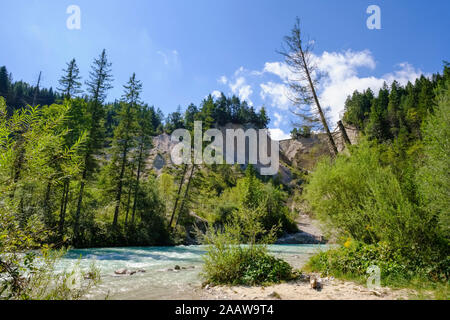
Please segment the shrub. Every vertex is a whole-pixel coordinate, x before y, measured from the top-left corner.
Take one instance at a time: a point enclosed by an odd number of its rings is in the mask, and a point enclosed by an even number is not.
[[[367,245],[360,242],[353,241],[350,245],[328,250],[328,251],[319,253],[310,259],[308,266],[315,271],[319,271],[328,274],[350,274],[354,276],[364,276],[368,268],[373,265],[380,267],[382,273],[381,276],[385,279],[389,277],[403,275],[407,274],[407,271],[411,271],[412,266],[407,264],[405,260],[399,251],[390,249],[386,243],[375,244]]]
[[[288,280],[293,279],[292,267],[285,261],[276,258],[267,253],[266,247],[260,246],[251,248],[238,245],[227,245],[223,247],[217,244],[208,249],[208,252],[205,258],[204,275],[208,283],[228,285],[256,285],[272,283],[277,283]]]
[[[444,89],[438,97],[438,104],[434,113],[427,118],[423,127],[425,160],[419,171],[417,178],[418,187],[424,209],[439,222],[439,227],[443,235],[448,239],[450,238],[450,156],[450,80],[448,80]]]
[[[276,283],[293,278],[292,267],[286,262],[270,255],[267,251],[266,243],[273,241],[276,232],[276,228],[265,230],[260,220],[264,205],[263,203],[260,207],[252,210],[239,210],[232,223],[228,223],[220,230],[216,230],[211,227],[203,236],[203,243],[208,244],[208,249],[207,253],[204,257],[203,275],[208,283],[217,284],[246,285],[253,285],[269,283]]]
[[[448,281],[450,268],[450,262],[448,258],[434,264],[424,261],[419,255],[413,258],[409,257],[405,257],[401,250],[393,249],[386,243],[370,244],[370,245],[355,241],[347,241],[348,245],[321,252],[311,258],[305,268],[328,275],[343,276],[348,276],[351,278],[367,278],[366,272],[370,266],[375,265],[379,267],[381,271],[381,280],[383,285],[402,283],[408,283],[415,279],[439,281]]]
[[[419,205],[404,192],[400,182],[390,168],[380,164],[378,147],[372,143],[365,141],[351,149],[351,155],[340,154],[333,164],[328,160],[321,161],[305,189],[305,198],[318,218],[333,228],[344,238],[350,237],[367,244],[375,244],[381,241],[389,244],[395,250],[400,248],[405,255],[417,254],[430,255],[439,239],[436,234],[436,224],[432,217],[422,210]]]

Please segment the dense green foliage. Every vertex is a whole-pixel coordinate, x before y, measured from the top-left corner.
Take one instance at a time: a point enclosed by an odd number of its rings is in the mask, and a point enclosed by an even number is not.
[[[193,103],[187,107],[184,117],[180,108],[175,112],[168,115],[165,127],[166,132],[170,133],[175,130],[181,128],[192,130],[194,125],[194,121],[202,121],[204,127],[210,127],[215,124],[221,126],[228,123],[239,124],[250,124],[257,128],[266,128],[270,120],[263,106],[258,113],[253,107],[249,107],[246,101],[242,101],[236,96],[228,98],[223,94],[215,101],[211,95],[204,99],[199,109]]]
[[[218,228],[211,226],[203,237],[203,242],[208,245],[208,251],[204,258],[204,275],[206,282],[214,284],[233,284],[252,285],[270,283],[278,283],[282,281],[289,280],[294,277],[291,266],[283,260],[275,258],[268,253],[266,244],[272,242],[275,238],[278,227],[273,225],[269,230],[264,226],[264,219],[266,212],[267,204],[263,202],[258,204],[254,202],[255,197],[247,192],[244,196],[239,208],[230,218],[228,222]],[[247,176],[247,178],[251,178],[251,168]]]
[[[410,264],[404,257],[401,252],[391,249],[387,243],[368,244],[352,241],[354,242],[347,242],[346,246],[329,250],[330,251],[320,253],[311,258],[309,262],[309,267],[323,272],[327,274],[350,274],[356,277],[360,276],[363,277],[367,274],[367,269],[374,264],[381,268],[381,279],[384,284],[389,284],[390,280],[396,280],[400,277],[410,276],[411,277],[417,276],[417,272],[424,273],[418,266]]]
[[[279,226],[278,234],[285,232],[291,233],[297,231],[297,227],[295,223],[293,214],[286,205],[288,194],[278,186],[274,185],[274,181],[262,182],[258,177],[251,164],[247,169],[244,176],[240,177],[241,173],[232,171],[227,174],[223,170],[227,169],[223,166],[222,171],[212,170],[205,172],[201,178],[200,185],[202,186],[198,191],[195,202],[202,205],[193,205],[193,209],[201,216],[208,220],[211,224],[217,227],[235,220],[236,214],[239,210],[253,210],[258,207],[262,210],[260,220],[264,228],[268,230],[275,226]],[[226,181],[226,177],[236,176],[235,181]]]
[[[0,299],[78,299],[98,280],[98,274],[95,269],[88,271],[81,271],[78,276],[75,270],[55,274],[55,264],[63,252],[55,251],[42,244],[52,239],[52,232],[46,226],[52,220],[48,197],[32,198],[38,194],[47,194],[48,186],[62,180],[64,176],[78,174],[80,158],[76,155],[85,138],[83,134],[72,144],[63,149],[64,139],[68,133],[63,127],[65,116],[69,109],[67,105],[59,106],[54,105],[43,108],[30,108],[17,110],[12,117],[8,117],[5,101],[0,96],[0,147],[2,151],[0,158],[0,193]],[[81,282],[81,286],[75,288],[70,284],[74,282]],[[83,280],[86,275],[87,281]]]
[[[189,105],[184,112],[180,108],[166,118],[160,110],[141,101],[142,84],[134,73],[125,85],[122,99],[108,104],[106,98],[112,86],[112,65],[104,49],[93,63],[84,88],[76,60],[72,59],[67,65],[59,82],[58,91],[50,100],[42,99],[47,90],[30,86],[25,98],[16,98],[15,91],[19,84],[13,82],[5,67],[0,69],[0,93],[5,99],[1,123],[7,145],[0,145],[6,165],[1,170],[2,201],[9,200],[15,209],[13,215],[22,227],[30,217],[42,224],[46,237],[36,242],[79,247],[133,245],[164,245],[184,242],[186,236],[193,234],[196,221],[190,213],[195,213],[217,226],[226,223],[229,215],[237,211],[241,200],[238,196],[243,190],[246,179],[240,180],[242,169],[225,166],[168,166],[159,177],[148,164],[154,136],[181,128],[192,130],[194,121],[203,121],[203,129],[231,122],[265,128],[269,121],[264,107],[258,112],[236,97],[205,98],[199,106]],[[295,230],[289,211],[284,206],[287,195],[276,186],[252,178],[252,185],[258,193],[257,201],[268,198],[263,220],[266,227],[280,224],[283,230]],[[222,202],[226,208],[217,208],[216,201]],[[29,106],[34,98],[36,106]],[[17,120],[24,116],[27,121]]]
[[[404,89],[394,82],[390,92],[384,87],[377,98],[372,98],[369,90],[363,94],[355,93],[347,102],[346,119],[364,131],[365,135],[357,146],[352,146],[347,153],[340,154],[334,161],[324,160],[318,164],[306,187],[304,196],[314,213],[343,241],[347,241],[344,247],[321,254],[312,260],[312,264],[317,270],[362,275],[368,265],[377,264],[385,277],[427,277],[433,280],[448,280],[450,273],[449,246],[449,147],[449,117],[450,75],[448,66],[444,66],[444,75],[435,75],[431,81],[422,76],[414,86],[410,84]]]

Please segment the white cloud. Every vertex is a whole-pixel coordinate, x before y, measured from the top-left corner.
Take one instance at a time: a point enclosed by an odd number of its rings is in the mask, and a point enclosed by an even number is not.
[[[245,78],[241,76],[242,77],[238,77],[234,83],[230,82],[229,86],[233,94],[236,94],[242,101],[245,100],[252,107],[253,103],[250,98],[250,97],[253,93],[251,86],[246,83],[246,79]],[[238,70],[242,69],[242,67]]]
[[[271,73],[276,75],[281,78],[285,82],[292,78],[292,73],[289,68],[285,63],[279,62],[267,62],[264,67],[263,72]]]
[[[339,119],[339,115],[344,109],[346,98],[356,90],[361,92],[370,87],[376,95],[385,81],[389,86],[395,79],[404,85],[409,81],[414,81],[423,72],[416,70],[410,65],[406,63],[399,64],[400,69],[391,73],[386,74],[381,77],[360,77],[358,74],[358,68],[365,67],[374,70],[376,66],[375,60],[369,50],[359,52],[347,51],[343,53],[332,53],[324,52],[321,57],[317,57],[317,65],[319,70],[327,73],[319,89],[320,95],[320,100],[323,107],[331,109],[332,127]]]
[[[226,85],[228,82],[228,80],[226,76],[221,76],[218,81],[220,83]]]
[[[274,115],[276,119],[274,122],[274,125],[277,127],[281,126],[279,125],[284,122],[284,117],[280,114],[277,112],[275,112]]]
[[[397,65],[400,69],[393,72],[394,73],[389,73],[384,76],[386,80],[386,82],[390,84],[391,83],[395,80],[404,86],[410,81],[412,82],[423,74],[421,70],[416,70],[413,66],[408,63],[404,62]],[[430,75],[425,74],[425,76],[429,77]]]
[[[214,90],[211,94],[215,99],[219,99],[221,96],[221,92],[217,90]]]
[[[404,85],[409,81],[413,81],[423,73],[407,63],[402,63],[397,66],[399,69],[391,73],[386,74],[381,77],[373,77],[375,76],[363,77],[359,76],[359,68],[365,68],[375,71],[376,65],[375,59],[369,50],[359,51],[354,51],[348,50],[344,52],[325,52],[319,56],[313,56],[313,61],[317,67],[318,71],[325,74],[318,89],[320,99],[322,107],[331,109],[332,127],[336,123],[339,118],[339,114],[344,110],[345,102],[348,96],[352,94],[355,90],[361,91],[371,88],[376,95],[384,82],[391,84],[393,80],[397,80],[400,84]],[[285,83],[294,78],[288,66],[282,62],[269,62],[265,64],[263,72],[276,75],[281,79],[283,83],[268,82],[260,85],[261,89],[260,95],[264,99],[270,99],[272,106],[285,110],[289,108],[290,104],[288,97],[289,88]]]
[[[279,128],[274,128],[268,130],[272,140],[277,140],[277,141],[289,139],[291,138],[290,134],[286,133],[282,130]]]
[[[236,78],[238,75],[239,77],[239,75],[244,73],[246,70],[242,65],[240,68],[236,70],[234,74]]]
[[[260,95],[263,100],[269,99],[271,106],[278,108],[282,110],[288,110],[291,103],[289,99],[289,87],[285,84],[270,82],[260,84],[261,90]]]

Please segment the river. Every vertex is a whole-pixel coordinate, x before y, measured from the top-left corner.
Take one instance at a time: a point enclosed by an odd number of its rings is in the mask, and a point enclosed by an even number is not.
[[[195,299],[199,298],[196,293],[201,285],[202,256],[205,252],[206,248],[202,246],[179,246],[175,247],[146,247],[82,249],[70,250],[60,262],[57,268],[70,270],[79,264],[80,268],[86,270],[93,262],[100,271],[101,283],[89,292],[86,299],[118,299],[122,300],[133,299],[143,300],[188,299]],[[269,251],[274,255],[284,259],[295,268],[301,267],[308,259],[312,255],[320,250],[324,250],[327,246],[321,245],[269,245]],[[114,271],[122,268],[133,270],[145,270],[145,272],[128,275],[115,275]],[[181,270],[174,270],[176,266],[180,266]]]

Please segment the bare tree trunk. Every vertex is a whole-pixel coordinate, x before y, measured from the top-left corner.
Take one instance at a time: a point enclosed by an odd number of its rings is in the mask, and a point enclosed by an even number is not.
[[[32,105],[34,107],[36,106],[37,94],[38,94],[41,78],[42,71],[41,73],[40,71],[39,75],[37,85],[34,93]]]
[[[144,146],[145,145],[141,144],[140,149],[139,157],[138,160],[138,164],[136,181],[135,190],[133,207],[132,216],[132,224],[134,224],[135,218],[135,212],[136,214],[138,196],[140,180],[141,171],[142,161],[142,157]]]
[[[50,214],[51,215],[50,210],[51,212],[50,203],[50,198],[52,186],[52,182],[50,179],[47,184],[47,186],[43,204],[44,210],[45,219],[48,225],[50,224],[51,220]]]
[[[81,209],[84,191],[86,178],[87,178],[87,172],[88,154],[86,154],[84,164],[85,162],[85,165],[83,171],[82,178],[80,184],[80,188],[78,196],[77,207],[75,216],[74,229],[74,234],[75,242],[77,243],[79,239],[78,240],[79,234],[79,224]]]
[[[61,203],[60,213],[60,217],[58,229],[59,236],[62,240],[64,232],[65,217],[68,199],[70,181],[71,180],[67,179],[64,182]]]
[[[189,189],[191,182],[195,169],[195,164],[193,164],[192,167],[186,188],[182,203],[180,209],[179,214],[176,221],[175,227],[178,225],[180,217],[182,214],[186,200],[188,195]]]
[[[172,225],[173,221],[176,211],[182,188],[184,183],[184,179],[187,169],[187,164],[185,164],[183,170],[182,176],[180,182],[179,188],[177,194],[173,210],[170,221],[169,226],[170,228]]]
[[[122,193],[123,184],[123,180],[126,166],[128,149],[128,142],[125,142],[123,153],[121,169],[119,178],[117,191],[116,198],[116,203],[114,216],[113,223],[113,228],[117,227],[119,213],[120,209],[120,205]]]
[[[344,125],[343,125],[342,121],[338,121],[338,126],[341,133],[344,141],[346,145],[351,145],[351,142],[347,134],[347,132]]]
[[[130,178],[130,183],[128,193],[127,204],[126,208],[126,212],[125,225],[129,224],[128,223],[128,219],[130,207],[131,199],[132,190],[133,190],[131,181],[133,177],[134,173],[134,162],[131,169]]]
[[[336,156],[338,153],[338,151],[330,130],[327,123],[326,119],[319,101],[310,73],[304,54],[303,50],[300,45],[300,51],[303,62],[305,67],[305,71],[315,103],[319,113],[322,124],[326,132],[328,138],[330,150],[332,156]]]

